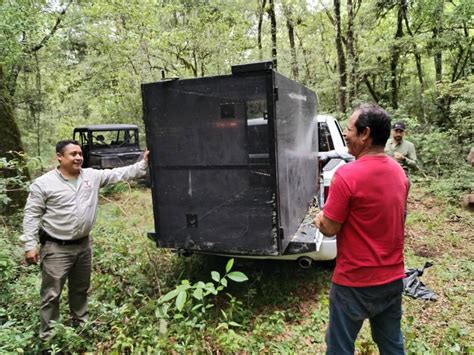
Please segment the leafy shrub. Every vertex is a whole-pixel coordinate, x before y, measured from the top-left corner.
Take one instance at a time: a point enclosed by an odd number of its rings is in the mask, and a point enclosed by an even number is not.
[[[470,148],[468,145],[459,145],[456,134],[454,130],[444,131],[437,129],[433,129],[427,133],[417,133],[413,135],[413,141],[416,147],[420,171],[414,172],[420,176],[417,180],[425,185],[428,189],[439,197],[446,200],[451,203],[457,203],[461,199],[463,195],[474,191],[474,169],[465,161]]]
[[[234,259],[230,259],[225,268],[225,273],[222,277],[218,271],[211,271],[211,277],[214,282],[207,282],[199,281],[193,284],[186,280],[182,280],[180,285],[161,297],[158,302],[159,306],[156,310],[155,314],[160,321],[160,332],[164,335],[167,331],[167,327],[170,320],[179,320],[191,331],[194,329],[199,330],[203,330],[209,325],[208,321],[212,319],[211,308],[215,307],[217,301],[216,297],[228,286],[228,279],[237,282],[243,282],[248,280],[247,276],[241,272],[237,271],[231,271],[234,263]],[[229,298],[231,307],[227,310],[222,309],[214,314],[218,323],[215,330],[225,329],[227,330],[232,327],[238,327],[242,326],[234,321],[232,316],[235,310],[241,304],[229,294],[225,294]]]
[[[460,168],[467,163],[465,163],[465,158],[469,150],[464,147],[459,146],[452,131],[443,131],[439,129],[432,129],[430,132],[421,134],[414,135],[414,142],[416,146],[418,159],[422,169],[426,174],[437,178],[451,174],[452,171]]]
[[[441,198],[452,204],[459,203],[462,198],[465,194],[474,193],[474,169],[466,165],[459,169],[453,170],[451,174],[437,179],[431,179],[425,182],[428,190],[434,193]]]
[[[13,279],[16,272],[16,262],[11,255],[10,250],[5,248],[1,248],[0,251],[0,285],[5,285],[9,283]],[[4,287],[0,287],[0,291],[1,289]]]
[[[29,184],[28,177],[28,170],[32,168],[36,168],[41,165],[41,159],[29,157],[25,153],[9,152],[10,158],[4,157],[0,157],[0,211],[8,206],[12,199],[11,198],[10,193],[17,191],[26,191]]]
[[[101,189],[101,194],[102,196],[106,196],[108,197],[113,195],[116,194],[129,191],[133,182],[120,182],[118,183],[106,186]]]

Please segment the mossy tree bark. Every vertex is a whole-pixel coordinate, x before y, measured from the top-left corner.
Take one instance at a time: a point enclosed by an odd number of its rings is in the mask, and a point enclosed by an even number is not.
[[[16,153],[21,153],[24,151],[21,139],[21,135],[15,119],[12,99],[8,90],[7,81],[4,76],[2,68],[0,65],[0,127],[2,127],[2,136],[0,140],[0,157],[6,157],[8,160],[21,157]],[[7,207],[0,211],[3,214],[10,214],[23,207],[26,201],[27,196],[27,192],[19,188],[16,184],[7,185],[7,195],[11,200]],[[0,178],[7,178],[16,175],[16,171],[8,169],[2,169],[0,172]],[[22,179],[30,179],[29,174],[27,169],[25,167]]]

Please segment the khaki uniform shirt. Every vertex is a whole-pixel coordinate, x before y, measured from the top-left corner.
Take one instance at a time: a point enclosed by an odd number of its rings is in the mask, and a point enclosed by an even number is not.
[[[411,168],[417,168],[417,159],[414,144],[404,139],[401,140],[400,144],[397,145],[397,142],[391,137],[387,142],[385,148],[385,153],[389,156],[393,158],[401,165],[404,170],[406,170],[410,167]],[[395,151],[401,154],[405,157],[405,160],[399,161],[394,158]]]
[[[36,179],[31,185],[29,194],[24,211],[23,228],[23,235],[19,238],[24,244],[25,252],[34,249],[38,243],[38,232],[40,228],[53,237],[61,240],[74,240],[89,235],[95,222],[96,218],[100,188],[109,184],[139,178],[146,175],[147,163],[143,160],[132,165],[108,170],[98,170],[90,168],[81,169],[76,186],[64,178],[58,169],[53,170]]]

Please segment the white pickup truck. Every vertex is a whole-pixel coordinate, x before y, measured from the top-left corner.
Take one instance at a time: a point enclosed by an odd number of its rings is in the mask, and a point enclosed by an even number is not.
[[[331,181],[336,169],[348,162],[354,160],[354,157],[348,153],[347,145],[343,135],[341,127],[336,118],[330,115],[317,115],[315,119],[318,121],[319,154],[320,170],[322,180],[320,182],[324,189],[321,193],[318,205],[323,206],[324,202],[328,195]]]
[[[319,169],[320,173],[319,186],[319,192],[316,203],[318,208],[323,207],[328,195],[332,178],[337,169],[348,162],[354,160],[354,157],[348,153],[347,145],[340,125],[336,118],[330,115],[318,115],[313,118],[318,123],[313,126],[318,128],[319,152]],[[317,209],[310,209],[309,213],[305,218],[301,226],[284,254],[277,256],[267,256],[263,257],[255,256],[239,256],[244,258],[261,259],[292,260],[296,260],[301,268],[306,269],[310,267],[313,261],[325,261],[335,259],[337,255],[336,236],[326,236],[321,234],[312,224],[313,213]],[[308,239],[313,240],[312,236],[316,233],[314,240],[318,239],[316,250],[308,251],[304,250],[314,243],[308,243]]]
[[[339,167],[355,159],[348,152],[347,145],[340,125],[336,118],[330,115],[318,115],[314,118],[317,122],[319,143],[319,158],[320,170],[319,193],[317,200],[317,204],[319,208],[323,207],[329,193],[331,181],[334,174]],[[298,253],[298,249],[300,235],[295,235],[293,244],[297,247],[293,248],[291,243],[286,253],[277,257],[267,257],[267,258],[283,260],[294,260],[298,261],[299,266],[306,269],[310,267],[313,261],[322,261],[335,259],[337,254],[336,240],[336,236],[329,236],[319,235],[320,232],[311,226],[308,233],[308,229],[302,234],[309,234],[316,232],[319,238],[319,246],[313,251]],[[310,225],[312,221],[306,217],[303,225]],[[305,242],[300,245],[307,245]]]

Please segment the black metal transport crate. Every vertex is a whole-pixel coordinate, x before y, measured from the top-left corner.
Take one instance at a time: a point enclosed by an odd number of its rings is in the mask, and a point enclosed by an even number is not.
[[[141,85],[148,147],[151,151],[150,163],[155,229],[150,235],[160,247],[212,253],[258,256],[276,256],[284,253],[306,214],[317,188],[318,166],[317,159],[318,145],[317,129],[315,120],[317,101],[314,92],[274,71],[270,62],[233,66],[232,75],[163,81]]]

